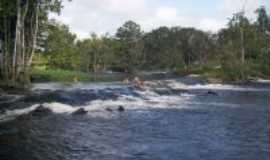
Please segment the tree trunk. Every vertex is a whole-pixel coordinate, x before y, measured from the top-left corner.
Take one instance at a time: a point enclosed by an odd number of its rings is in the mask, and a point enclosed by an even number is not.
[[[4,72],[3,68],[4,70],[4,64],[3,61],[4,63],[3,59],[4,61],[4,56],[2,47],[2,43],[3,43],[1,39],[0,40],[0,77],[3,77],[4,73],[3,70]]]
[[[15,33],[14,48],[12,64],[12,81],[13,85],[15,84],[17,72],[17,66],[18,54],[19,49],[20,51],[19,47],[21,46],[20,38],[21,34],[21,24],[22,26],[21,17],[21,1],[19,0],[17,0],[17,14],[16,29]]]
[[[35,25],[34,32],[32,34],[33,39],[32,44],[32,48],[29,59],[28,58],[27,67],[28,69],[32,64],[33,59],[35,54],[35,51],[37,43],[37,39],[39,27],[39,3],[37,3],[36,10],[35,21]]]
[[[245,37],[244,32],[244,27],[242,23],[240,21],[240,27],[241,41],[241,61],[243,66],[245,63],[245,42],[244,35]],[[243,18],[245,15],[245,9],[247,2],[247,0],[244,0],[242,12],[243,14]]]
[[[241,26],[240,30],[241,34],[241,62],[243,66],[245,63],[245,46],[244,45],[245,43],[244,39],[245,41],[244,36],[244,28]]]
[[[96,52],[98,51],[95,51],[94,54],[94,79],[95,83],[97,79],[97,57]]]
[[[23,74],[23,80],[26,85],[30,83],[30,70],[33,60],[35,53],[37,43],[37,39],[39,27],[39,6],[39,2],[37,2],[36,7],[35,15],[34,20],[33,19],[34,24],[32,28],[32,35],[31,33],[32,39],[32,45],[31,43],[32,48],[29,54],[26,55],[26,51],[24,54],[24,64],[25,62],[23,69],[24,69]]]
[[[4,19],[5,20],[4,25],[5,25],[4,29],[5,27],[4,32],[5,32],[3,47],[2,46],[3,50],[3,76],[5,82],[6,80],[6,83],[9,79],[9,69],[8,65],[9,61],[8,54],[9,51],[8,46],[9,41],[8,40],[9,35],[8,24],[6,16]]]
[[[27,15],[29,7],[29,0],[26,0],[26,3],[23,16],[22,21],[23,21],[22,36],[22,66],[24,69],[26,64],[25,60],[26,56],[25,54],[26,52],[25,43],[25,19]]]

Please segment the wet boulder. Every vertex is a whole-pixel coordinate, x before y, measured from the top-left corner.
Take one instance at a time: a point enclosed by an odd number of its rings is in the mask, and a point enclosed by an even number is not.
[[[118,111],[120,112],[124,112],[125,110],[125,108],[124,107],[120,105],[119,107],[118,105]]]
[[[41,105],[39,106],[34,110],[29,113],[29,115],[33,116],[34,117],[40,117],[47,116],[51,114],[52,114],[52,110],[43,106],[44,105]]]
[[[84,115],[88,113],[84,108],[81,108],[72,113],[72,115]]]

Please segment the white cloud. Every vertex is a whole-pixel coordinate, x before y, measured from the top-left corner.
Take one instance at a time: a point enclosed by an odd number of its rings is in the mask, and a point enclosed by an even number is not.
[[[205,18],[201,20],[199,26],[197,27],[206,31],[209,31],[216,32],[220,29],[224,27],[226,24],[226,22],[221,21],[217,19]]]
[[[229,17],[231,17],[233,13],[240,11],[244,0],[221,0],[216,7],[201,13],[197,12],[195,8],[185,8],[185,6],[163,6],[157,1],[151,1],[157,4],[150,3],[150,0],[75,0],[73,1],[64,3],[65,8],[64,8],[60,17],[54,15],[57,19],[69,25],[72,31],[78,34],[79,38],[84,38],[88,37],[90,32],[93,31],[99,34],[103,34],[107,32],[114,33],[118,27],[128,20],[133,20],[141,24],[143,29],[147,31],[160,26],[172,26],[195,27],[209,31],[216,31],[225,26]],[[254,18],[253,11],[261,5],[269,3],[269,0],[247,0],[246,10],[249,17]],[[190,0],[193,1],[196,6],[196,0]]]
[[[177,19],[178,14],[178,10],[176,8],[168,7],[160,7],[162,8],[158,8],[157,11],[156,15],[157,17],[158,18],[162,20],[172,20],[170,19],[174,20],[176,17]]]
[[[112,12],[117,12],[122,14],[135,15],[140,15],[146,12],[147,8],[146,9],[146,4],[145,0],[107,0],[105,5],[108,10]]]

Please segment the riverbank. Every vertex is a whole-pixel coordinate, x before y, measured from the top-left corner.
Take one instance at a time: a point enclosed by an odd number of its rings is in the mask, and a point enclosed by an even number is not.
[[[245,70],[241,71],[240,70],[239,68],[234,70],[233,69],[227,70],[229,69],[222,69],[220,65],[216,67],[202,67],[189,69],[181,70],[177,70],[175,73],[180,76],[185,77],[183,76],[196,75],[207,81],[207,83],[220,84],[229,84],[242,85],[246,85],[255,83],[259,83],[268,81],[270,78],[270,76],[264,74],[256,71],[250,71],[251,73],[247,74],[249,73]]]
[[[267,78],[258,78],[250,77],[244,80],[232,80],[225,77],[221,69],[217,68],[213,69],[206,69],[188,70],[175,72],[161,71],[139,71],[135,73],[131,74],[122,73],[116,72],[105,72],[96,74],[94,73],[88,73],[72,71],[64,70],[60,70],[40,68],[34,68],[32,71],[32,84],[41,83],[53,83],[68,84],[66,85],[77,83],[85,83],[85,84],[89,83],[93,84],[97,82],[118,82],[122,83],[124,79],[128,77],[131,82],[135,77],[139,77],[143,81],[168,80],[173,79],[180,79],[186,82],[194,84],[220,84],[243,85],[249,85],[268,82]],[[0,93],[15,94],[28,94],[33,86],[29,85],[28,87],[21,87],[19,86],[15,87],[7,85],[4,83],[0,83],[0,89],[1,87]]]
[[[89,73],[77,71],[68,70],[54,69],[38,68],[34,68],[32,71],[32,82],[34,83],[47,82],[61,82],[66,83],[81,82],[85,83],[90,82],[104,82],[117,81],[121,81],[126,75],[125,73],[111,72],[107,72],[95,73],[91,72]]]

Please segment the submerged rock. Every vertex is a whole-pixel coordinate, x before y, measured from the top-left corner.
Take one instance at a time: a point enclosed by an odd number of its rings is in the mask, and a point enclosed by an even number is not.
[[[0,96],[5,94],[4,90],[0,88]]]
[[[219,96],[217,95],[219,94],[213,91],[209,91],[208,90],[207,95]]]
[[[118,106],[118,111],[120,112],[124,112],[125,110],[126,109],[122,106]]]
[[[72,113],[72,115],[84,115],[88,113],[85,109],[81,108]]]
[[[106,108],[105,110],[109,112],[113,112],[114,111],[110,108]]]

